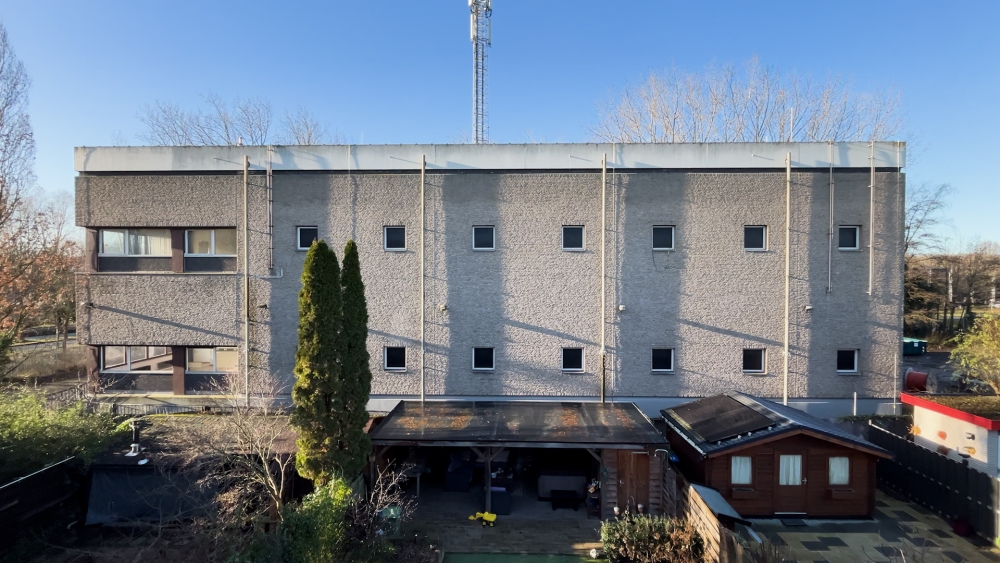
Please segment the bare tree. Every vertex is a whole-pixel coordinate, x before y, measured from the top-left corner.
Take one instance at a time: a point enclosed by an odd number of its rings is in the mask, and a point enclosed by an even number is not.
[[[160,424],[172,427],[167,434],[173,445],[169,449],[181,457],[173,462],[210,483],[213,489],[220,491],[220,514],[227,519],[280,519],[283,507],[290,498],[294,476],[295,436],[288,422],[285,406],[277,399],[282,388],[276,377],[268,372],[252,371],[249,380],[249,394],[246,380],[237,374],[227,374],[216,384],[214,393],[226,397],[221,402],[222,414],[201,416],[193,424],[189,418],[170,418]]]
[[[599,107],[598,124],[590,130],[595,139],[606,142],[633,143],[826,141],[885,140],[899,133],[901,125],[901,102],[899,94],[892,91],[857,92],[849,79],[833,75],[822,83],[796,74],[783,75],[772,67],[763,66],[755,56],[740,69],[732,65],[720,67],[710,66],[700,73],[673,68],[651,74],[638,86],[625,85],[620,92],[609,97]]]
[[[36,288],[29,280],[46,232],[45,217],[37,202],[30,197],[30,191],[36,186],[33,170],[35,147],[28,111],[28,92],[30,80],[21,61],[17,58],[4,26],[0,23],[0,376],[6,375],[11,369],[10,348],[22,324]]]
[[[946,206],[946,198],[953,190],[947,183],[934,186],[923,184],[907,188],[904,233],[904,327],[908,332],[921,331],[933,326],[937,321],[936,315],[946,300],[943,290],[934,280],[932,273],[936,265],[934,254],[942,251],[942,240],[938,228],[943,224],[942,213]]]
[[[294,115],[286,111],[281,121],[282,129],[279,139],[279,144],[292,145],[302,145],[343,144],[342,136],[336,133],[331,134],[319,120],[304,108],[299,108]]]
[[[327,143],[332,138],[323,124],[306,110],[300,108],[295,114],[285,113],[277,134],[273,133],[273,116],[270,102],[261,98],[237,98],[230,103],[214,93],[203,95],[204,108],[188,110],[175,103],[159,101],[142,109],[138,117],[147,129],[138,135],[141,141],[158,146],[233,146],[240,145],[293,144],[302,145]]]

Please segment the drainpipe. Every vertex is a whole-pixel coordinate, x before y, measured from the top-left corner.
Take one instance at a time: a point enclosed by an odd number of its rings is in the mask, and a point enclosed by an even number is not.
[[[606,232],[606,189],[607,157],[605,152],[602,159],[602,184],[601,195],[602,199],[601,212],[601,261],[600,306],[601,310],[600,319],[600,334],[601,371],[600,400],[603,404],[606,399],[606,341],[605,337],[606,327],[606,246],[605,242]]]
[[[870,145],[870,203],[869,238],[869,280],[867,294],[872,296],[873,292],[874,258],[873,248],[874,236],[874,223],[875,219],[874,200],[875,166],[875,142],[873,139]]]
[[[244,210],[243,227],[243,246],[244,254],[243,258],[244,288],[244,356],[245,380],[245,390],[246,406],[250,405],[250,338],[249,334],[250,314],[250,293],[249,270],[249,241],[248,236],[249,230],[248,226],[249,220],[248,200],[249,156],[244,154],[243,161],[243,206]]]
[[[828,243],[828,278],[827,293],[832,293],[832,251],[834,243],[834,209],[835,205],[834,200],[835,187],[834,174],[834,141],[829,141],[830,152],[829,175],[829,230],[828,234],[829,238]]]
[[[790,152],[786,154],[786,198],[785,243],[784,324],[784,339],[783,350],[784,354],[783,373],[783,404],[787,406],[788,400],[789,366],[789,334],[790,312],[790,218],[791,154]]]
[[[420,398],[421,404],[425,399],[425,389],[426,385],[425,376],[425,263],[425,189],[426,155],[422,155],[421,159],[420,182],[420,250],[419,254],[420,268],[420,376]]]
[[[267,162],[266,185],[268,196],[267,204],[269,249],[268,254],[268,275],[274,275],[274,248],[273,233],[274,229],[273,218],[273,184],[272,163],[274,150],[272,146],[267,146]]]

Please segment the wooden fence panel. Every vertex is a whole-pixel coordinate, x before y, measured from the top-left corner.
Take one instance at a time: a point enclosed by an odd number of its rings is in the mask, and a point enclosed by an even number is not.
[[[870,441],[892,452],[895,459],[877,461],[877,479],[880,486],[896,491],[949,520],[959,520],[968,522],[978,534],[991,541],[997,539],[998,527],[998,480],[938,453],[917,445],[912,442],[873,425],[869,433]]]

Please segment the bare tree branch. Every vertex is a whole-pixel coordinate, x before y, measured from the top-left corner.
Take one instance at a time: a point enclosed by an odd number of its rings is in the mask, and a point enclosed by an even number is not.
[[[902,121],[900,95],[894,92],[856,92],[851,81],[834,75],[821,84],[797,74],[783,75],[774,68],[763,66],[755,56],[739,70],[730,65],[719,68],[713,65],[698,73],[686,72],[675,67],[659,73],[652,73],[637,87],[625,84],[619,93],[608,97],[599,107],[597,124],[589,131],[598,141],[628,143],[742,142],[885,140],[899,133]]]

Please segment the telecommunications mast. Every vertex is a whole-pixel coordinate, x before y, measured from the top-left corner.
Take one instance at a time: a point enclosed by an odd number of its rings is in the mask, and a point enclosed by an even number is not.
[[[492,13],[491,0],[468,0],[470,11],[470,36],[473,46],[474,67],[473,80],[473,130],[474,144],[488,143],[488,133],[486,99],[487,48],[491,45],[491,24],[490,20]]]

